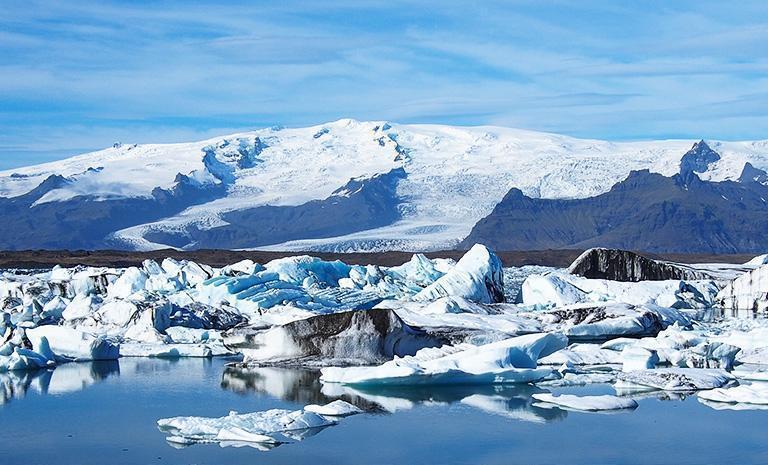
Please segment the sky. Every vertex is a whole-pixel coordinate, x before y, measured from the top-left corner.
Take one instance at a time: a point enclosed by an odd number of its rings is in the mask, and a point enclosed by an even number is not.
[[[416,123],[507,126],[610,140],[664,139],[768,139],[768,5],[763,1],[492,1],[440,1],[358,0],[229,2],[227,6],[205,1],[140,2],[3,0],[0,18],[0,170],[33,164],[123,143],[182,142],[274,125],[305,126],[345,118]]]

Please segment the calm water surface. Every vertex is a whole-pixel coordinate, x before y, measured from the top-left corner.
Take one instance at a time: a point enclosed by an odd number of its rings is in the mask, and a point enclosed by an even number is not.
[[[20,374],[0,374],[0,422],[4,428],[0,441],[0,464],[290,464],[315,463],[342,464],[508,464],[515,463],[724,464],[768,464],[768,411],[717,411],[699,403],[694,395],[672,400],[662,395],[641,399],[637,411],[615,414],[591,414],[536,407],[530,396],[542,390],[528,386],[499,389],[480,387],[387,390],[367,392],[322,389],[315,372],[306,370],[268,369],[240,370],[225,367],[226,360],[187,360],[123,359],[118,362],[66,364],[52,371]],[[223,447],[213,444],[174,448],[156,426],[158,418],[184,415],[223,416],[233,409],[242,413],[275,408],[299,409],[308,403],[326,403],[340,396],[371,412],[345,419],[302,440],[264,451],[248,447]],[[613,393],[609,385],[552,389],[556,392],[589,393]]]

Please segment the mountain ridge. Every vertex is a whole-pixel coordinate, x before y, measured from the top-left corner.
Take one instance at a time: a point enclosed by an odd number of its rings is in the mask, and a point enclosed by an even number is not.
[[[489,215],[512,187],[533,198],[558,199],[588,198],[607,192],[613,185],[625,179],[632,170],[643,169],[669,176],[679,172],[694,140],[610,142],[498,127],[459,127],[435,125],[403,125],[381,121],[361,122],[347,119],[304,128],[269,128],[188,143],[135,145],[119,144],[104,150],[56,162],[0,172],[0,204],[16,206],[1,209],[10,231],[0,231],[0,248],[113,248],[151,250],[171,246],[179,248],[216,248],[215,236],[226,238],[230,247],[274,250],[331,251],[439,250],[457,246],[479,220]],[[704,145],[718,156],[716,160],[709,152],[689,157],[692,171],[701,179],[716,181],[760,178],[768,165],[768,141],[725,142],[707,141]],[[333,201],[338,192],[355,179],[371,181],[396,170],[402,170],[386,196],[386,214],[378,221],[354,221],[369,208],[349,201],[349,216]],[[271,239],[249,241],[247,232],[273,223],[253,217],[244,223],[242,212],[303,211],[307,218],[323,218],[320,208],[335,208],[333,217],[351,226],[318,233],[291,214],[295,234],[273,235]],[[209,237],[207,244],[195,239],[193,235]],[[276,231],[287,227],[274,225]]]

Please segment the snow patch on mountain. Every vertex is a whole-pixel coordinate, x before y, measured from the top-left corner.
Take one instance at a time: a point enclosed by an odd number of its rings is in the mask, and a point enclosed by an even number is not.
[[[226,186],[225,194],[153,223],[135,225],[115,232],[112,237],[121,244],[139,249],[152,249],[169,246],[144,237],[148,231],[183,231],[190,225],[203,230],[225,225],[224,213],[260,206],[297,206],[313,200],[326,199],[353,178],[368,178],[402,167],[407,175],[396,184],[401,219],[390,225],[330,238],[307,238],[259,248],[291,250],[425,250],[452,247],[468,234],[475,222],[486,216],[513,186],[529,196],[547,198],[584,198],[604,193],[633,170],[646,169],[669,177],[679,171],[681,159],[695,141],[687,140],[615,142],[574,138],[560,135],[497,127],[455,127],[439,125],[407,125],[346,119],[306,128],[268,128],[190,143],[174,144],[120,145],[61,161],[0,172],[0,197],[14,197],[28,193],[52,175],[61,175],[68,181],[44,194],[35,204],[66,201],[82,196],[98,200],[121,198],[151,198],[154,189],[172,189],[181,174],[198,186]],[[757,169],[768,169],[768,141],[744,142],[706,141],[721,156],[698,175],[706,181],[737,180],[748,162]]]

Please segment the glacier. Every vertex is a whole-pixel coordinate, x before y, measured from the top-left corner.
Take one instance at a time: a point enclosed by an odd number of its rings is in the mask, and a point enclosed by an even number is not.
[[[0,172],[0,204],[16,218],[28,214],[37,220],[38,232],[32,237],[11,223],[0,235],[2,248],[103,248],[107,246],[139,250],[213,247],[308,251],[446,250],[458,244],[514,187],[532,198],[565,199],[591,197],[605,192],[633,171],[646,169],[669,177],[680,171],[683,156],[697,140],[611,142],[499,127],[453,127],[345,119],[304,128],[268,128],[195,142],[171,144],[125,144],[55,162]],[[704,181],[739,181],[747,164],[754,170],[768,170],[768,141],[706,141],[720,157],[694,173]],[[334,202],[346,205],[329,219],[346,226],[313,230],[311,224],[300,223],[298,214],[315,212],[314,206],[335,209]],[[284,229],[282,236],[259,238],[251,214]],[[364,216],[370,207],[387,221],[348,222],[352,210]],[[52,229],[61,210],[69,211],[69,228]],[[312,213],[317,225],[327,219]],[[250,229],[250,240],[240,229]]]

